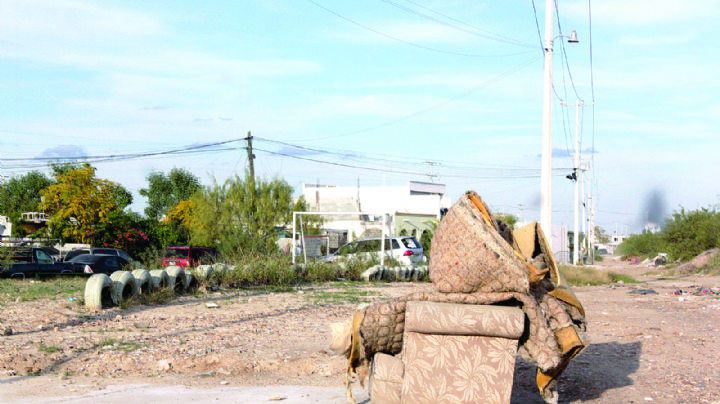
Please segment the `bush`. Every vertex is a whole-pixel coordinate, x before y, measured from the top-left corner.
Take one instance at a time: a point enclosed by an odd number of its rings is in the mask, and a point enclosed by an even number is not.
[[[675,212],[672,217],[666,223],[664,231],[668,248],[668,252],[673,260],[677,260],[686,261],[693,258],[703,252],[720,246],[720,213],[716,211],[704,208],[699,210],[691,211],[680,210]]]
[[[641,234],[632,235],[623,241],[618,247],[617,252],[626,256],[645,256],[654,257],[661,252],[667,252],[667,245],[663,233],[653,233],[645,232]]]

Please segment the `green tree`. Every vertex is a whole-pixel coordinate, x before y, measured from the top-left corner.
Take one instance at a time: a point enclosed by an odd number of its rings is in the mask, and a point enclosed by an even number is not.
[[[26,212],[33,212],[41,210],[41,192],[55,182],[39,171],[32,171],[22,176],[10,178],[6,183],[0,185],[0,214],[10,217],[13,227],[13,231],[14,235],[19,235],[20,226],[18,226],[21,213]]]
[[[43,205],[47,213],[51,215],[50,227],[55,236],[65,240],[92,244],[97,235],[97,229],[111,222],[113,217],[110,213],[127,207],[129,193],[117,183],[108,180],[96,178],[96,169],[87,163],[77,168],[58,172],[55,177],[56,183],[41,192],[44,199]]]
[[[183,169],[174,168],[167,174],[160,172],[152,172],[146,178],[148,182],[148,188],[144,188],[139,191],[140,195],[145,196],[148,200],[148,205],[145,209],[145,213],[148,218],[160,219],[181,202],[189,200],[197,192],[201,189],[200,182],[198,178],[188,171]]]
[[[221,186],[216,183],[204,189],[193,197],[193,219],[191,223],[191,239],[194,244],[203,245],[216,245],[224,255],[231,257],[253,252],[270,253],[276,251],[277,228],[286,226],[291,223],[293,211],[306,210],[306,205],[302,196],[297,202],[292,199],[293,189],[287,182],[276,177],[271,180],[261,179],[253,180],[247,172],[245,178],[237,176],[229,179]]]
[[[683,207],[679,211],[675,211],[670,219],[668,219],[664,227],[663,231],[668,247],[671,258],[685,261],[693,258],[704,251],[720,246],[720,212],[704,208],[693,211],[686,211]]]

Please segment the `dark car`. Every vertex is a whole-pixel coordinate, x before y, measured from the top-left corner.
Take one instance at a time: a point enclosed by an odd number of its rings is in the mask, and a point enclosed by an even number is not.
[[[0,255],[3,259],[0,267],[0,277],[23,279],[30,277],[36,277],[62,275],[69,275],[74,272],[73,268],[70,264],[55,262],[51,256],[44,248],[38,247],[31,248],[11,249],[2,251]]]
[[[77,256],[85,254],[96,255],[113,255],[118,256],[124,259],[129,262],[133,260],[128,254],[121,250],[114,249],[108,248],[91,248],[87,249],[75,249],[68,252],[65,256],[63,261],[68,261]]]
[[[70,259],[67,263],[72,265],[74,274],[83,274],[90,275],[98,273],[111,274],[116,271],[122,270],[126,268],[130,267],[130,263],[122,257],[111,255],[100,255],[82,254]]]

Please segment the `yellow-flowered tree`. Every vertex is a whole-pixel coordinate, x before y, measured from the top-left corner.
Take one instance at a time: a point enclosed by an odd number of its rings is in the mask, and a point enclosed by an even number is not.
[[[89,164],[85,163],[81,165],[67,165],[59,168],[55,167],[55,176],[56,184],[49,187],[42,191],[44,209],[50,216],[50,227],[54,237],[58,237],[65,241],[94,244],[95,239],[100,235],[96,231],[103,228],[111,222],[114,215],[118,210],[122,210],[132,202],[132,195],[119,184],[105,179],[96,178],[96,169]]]

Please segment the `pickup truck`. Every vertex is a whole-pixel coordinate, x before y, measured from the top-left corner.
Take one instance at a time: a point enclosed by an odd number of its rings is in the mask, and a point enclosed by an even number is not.
[[[40,276],[73,275],[75,272],[72,264],[59,262],[55,262],[49,254],[41,248],[37,247],[31,247],[33,248],[7,249],[0,250],[0,267],[1,265],[0,277],[5,278],[13,278],[22,279]]]

